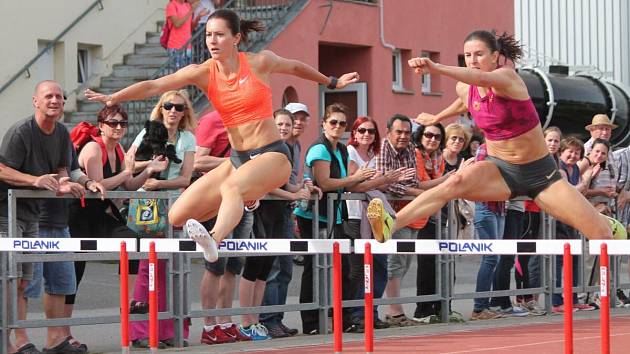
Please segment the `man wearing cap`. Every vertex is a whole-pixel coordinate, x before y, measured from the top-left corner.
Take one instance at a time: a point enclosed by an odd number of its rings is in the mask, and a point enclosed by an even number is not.
[[[292,278],[293,256],[278,256],[274,262],[268,277],[262,304],[263,306],[276,305],[282,305],[286,304],[288,285]],[[285,141],[289,148],[292,158],[292,169],[289,181],[290,184],[297,184],[303,178],[298,178],[300,167],[301,147],[299,138],[307,127],[310,115],[307,106],[301,103],[289,103],[284,108],[294,115],[294,123],[291,136]],[[298,333],[297,329],[287,328],[282,322],[285,313],[279,312],[277,313],[260,314],[260,319],[261,323],[269,328],[278,326],[288,335],[294,335]],[[293,220],[289,212],[287,216],[286,235],[293,235]]]

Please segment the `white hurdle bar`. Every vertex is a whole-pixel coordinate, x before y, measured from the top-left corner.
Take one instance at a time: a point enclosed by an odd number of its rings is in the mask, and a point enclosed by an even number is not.
[[[224,239],[219,246],[219,255],[262,255],[285,254],[320,254],[324,253],[333,254],[333,245],[335,242],[339,243],[340,249],[340,253],[345,254],[350,253],[350,240],[345,239]],[[203,250],[195,241],[188,239],[140,239],[140,252],[148,252],[150,242],[155,242],[155,246],[156,252],[203,252]]]
[[[630,255],[630,240],[589,240],[589,253],[592,255],[600,255],[601,249],[601,245],[606,242],[607,246],[607,251],[608,255]]]
[[[354,242],[354,252],[363,255],[366,243],[371,243],[371,254],[424,254],[428,255],[451,254],[460,255],[464,254],[473,255],[482,255],[486,254],[497,255],[541,254],[548,255],[562,255],[564,252],[564,244],[569,243],[571,247],[571,254],[576,255],[582,254],[582,240],[389,240],[383,243],[373,240],[361,239]]]
[[[121,247],[121,242],[126,242],[127,252],[138,252],[136,247],[137,239],[133,238],[86,238],[82,239],[76,238],[0,238],[0,251],[31,252],[119,252]]]

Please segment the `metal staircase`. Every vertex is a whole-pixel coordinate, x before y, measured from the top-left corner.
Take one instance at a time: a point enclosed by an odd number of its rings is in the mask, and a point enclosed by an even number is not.
[[[158,78],[172,73],[176,70],[173,63],[169,58],[165,49],[160,46],[159,41],[162,23],[159,23],[155,32],[147,33],[145,43],[136,45],[133,53],[125,55],[123,63],[114,65],[112,74],[101,79],[100,86],[92,88],[97,92],[112,93],[139,81]],[[243,51],[258,51],[267,46],[306,5],[307,0],[255,0],[256,5],[251,5],[255,1],[247,0],[231,0],[223,7],[234,10],[244,19],[252,20],[256,19],[263,22],[267,28],[266,32],[250,34],[249,45],[240,47]],[[123,141],[123,145],[128,146],[142,128],[149,116],[159,97],[154,97],[144,100],[123,103],[129,115],[130,124],[126,135]],[[69,129],[82,121],[96,122],[96,114],[102,108],[102,104],[87,101],[82,94],[78,96],[77,111],[67,114],[65,122]],[[209,58],[205,43],[205,31],[197,31],[189,42],[192,48],[192,63],[200,63]],[[195,109],[198,113],[207,107],[208,103],[204,93],[190,86],[188,90]]]

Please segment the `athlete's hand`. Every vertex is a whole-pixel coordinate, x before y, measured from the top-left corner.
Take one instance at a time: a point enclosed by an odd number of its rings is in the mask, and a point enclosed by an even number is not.
[[[428,58],[422,57],[417,57],[409,60],[408,65],[413,69],[415,73],[419,74],[423,74],[434,73],[436,70],[437,64],[432,61]]]
[[[423,112],[418,115],[414,121],[419,124],[425,126],[429,126],[434,125],[440,122],[440,119],[435,115]]]
[[[348,73],[344,74],[340,77],[338,79],[336,88],[338,89],[343,88],[350,84],[358,82],[359,78],[360,78],[358,73],[356,72],[351,72],[353,73]]]
[[[111,106],[115,104],[116,103],[113,99],[113,95],[107,95],[100,93],[94,91],[90,89],[86,89],[84,93],[85,97],[90,101],[94,101],[102,103],[106,105],[107,106]]]

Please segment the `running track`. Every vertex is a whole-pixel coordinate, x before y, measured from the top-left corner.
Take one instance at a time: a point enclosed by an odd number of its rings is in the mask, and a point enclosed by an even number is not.
[[[521,353],[550,354],[563,353],[563,328],[561,322],[551,324],[529,324],[518,326],[488,329],[464,330],[443,334],[396,337],[375,340],[374,349],[375,353],[418,353],[427,354],[431,353],[450,354],[481,353],[495,354],[504,353]],[[600,352],[600,325],[598,319],[586,319],[584,320],[574,320],[574,353],[592,354]],[[617,354],[630,353],[630,317],[615,316],[611,318],[611,353]],[[292,353],[331,353],[333,348],[332,344],[311,346],[294,347],[283,349],[266,349],[263,351],[275,354]],[[364,342],[344,342],[343,353],[365,353]]]

